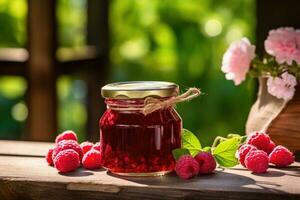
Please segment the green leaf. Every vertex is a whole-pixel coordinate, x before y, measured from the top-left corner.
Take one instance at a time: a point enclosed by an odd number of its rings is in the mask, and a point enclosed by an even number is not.
[[[232,167],[238,164],[238,161],[236,157],[235,156],[236,152],[238,149],[240,142],[240,138],[236,137],[234,137],[232,138],[220,143],[213,151],[213,154],[217,162],[220,166],[227,167]]]
[[[246,142],[247,138],[246,134],[244,137],[243,135],[240,139],[240,143],[242,144]]]
[[[183,155],[190,155],[190,153],[188,149],[180,148],[176,148],[178,149],[174,149],[172,152],[174,159],[177,160]]]
[[[207,146],[203,148],[202,151],[209,152],[211,152],[211,147]]]
[[[227,159],[223,157],[218,155],[214,155],[216,161],[220,166],[225,167],[232,167],[236,166],[239,162],[238,161],[235,157],[231,157],[230,159]]]
[[[227,138],[231,138],[236,137],[240,138],[241,136],[238,134],[231,133],[227,135]]]
[[[191,132],[189,130],[183,129],[182,134],[182,139],[183,147],[184,149],[188,149],[191,155],[194,156],[201,150],[201,146],[200,142],[196,136]]]

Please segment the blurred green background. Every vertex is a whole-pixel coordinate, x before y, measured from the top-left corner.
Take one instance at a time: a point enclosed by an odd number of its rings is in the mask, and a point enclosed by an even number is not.
[[[251,41],[255,43],[255,0],[226,0],[222,1],[211,0],[111,0],[109,12],[110,38],[110,58],[111,66],[109,78],[110,82],[120,81],[143,80],[164,80],[178,83],[182,92],[191,87],[200,87],[205,94],[199,98],[189,102],[177,105],[177,109],[183,119],[184,127],[196,133],[204,145],[210,144],[216,135],[225,135],[231,132],[235,133],[244,134],[244,126],[250,107],[254,100],[255,84],[250,80],[237,87],[230,81],[226,81],[220,69],[221,65],[222,55],[231,42],[244,36],[249,37]],[[26,80],[22,77],[10,76],[0,76],[0,139],[19,139],[22,135],[28,112],[24,98],[27,88]],[[78,132],[80,140],[85,140],[86,111],[85,107],[86,97],[86,84],[79,74],[58,77],[57,83],[58,101],[58,120],[59,130],[72,129]],[[57,12],[59,47],[65,47],[80,48],[86,44],[86,0],[58,0],[58,7]],[[26,0],[0,0],[0,47],[26,47],[26,26],[27,4]]]

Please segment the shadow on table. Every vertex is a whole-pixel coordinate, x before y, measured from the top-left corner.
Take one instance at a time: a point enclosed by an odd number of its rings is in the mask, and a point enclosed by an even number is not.
[[[282,170],[284,170],[284,174],[287,175],[296,177],[300,177],[300,166],[290,166],[283,168],[279,168],[274,166],[270,166],[271,169]]]
[[[285,193],[284,191],[273,188],[281,185],[275,184],[271,181],[264,181],[258,182],[251,178],[246,176],[240,175],[234,173],[230,173],[223,171],[219,171],[209,175],[203,175],[193,179],[185,180],[180,179],[175,173],[171,173],[164,176],[152,177],[126,177],[113,174],[111,172],[107,172],[108,175],[129,181],[141,184],[152,186],[158,186],[162,187],[175,188],[195,190],[203,190],[226,191],[237,191],[252,192],[277,193]],[[284,175],[284,174],[273,172],[271,172],[271,177],[275,177]],[[265,186],[270,184],[270,187]]]
[[[70,177],[83,177],[93,175],[95,174],[93,172],[105,171],[105,169],[103,168],[92,170],[92,171],[81,168],[77,169],[76,171],[67,173],[59,173],[60,175]]]
[[[267,173],[255,174],[254,174],[255,176],[268,177],[280,177],[285,175],[287,174],[279,171],[270,170],[270,168]]]
[[[282,168],[277,167],[273,165],[270,165],[268,171],[268,173],[262,174],[252,174],[256,176],[269,177],[280,177],[285,175],[297,177],[300,177],[300,166],[290,166]],[[245,171],[249,171],[248,169],[241,167],[237,167],[235,168],[230,168],[230,170]]]
[[[252,172],[252,175],[266,177],[280,177],[286,175],[286,173],[280,171],[276,171],[271,169],[269,169],[267,173],[257,174],[253,174]],[[248,169],[244,168],[231,168],[230,170],[246,171],[250,171]]]

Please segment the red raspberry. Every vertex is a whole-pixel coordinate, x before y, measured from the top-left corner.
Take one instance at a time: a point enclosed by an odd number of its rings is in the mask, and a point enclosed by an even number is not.
[[[267,151],[265,152],[269,155],[273,150],[276,146],[274,142],[270,140],[270,142],[265,151]]]
[[[101,152],[101,149],[100,142],[98,142],[94,144],[93,149],[97,150]]]
[[[246,156],[245,160],[245,164],[247,168],[248,169],[254,173],[264,173],[267,171],[268,167],[268,157],[267,153],[261,150],[251,150]]]
[[[83,154],[84,154],[90,150],[94,145],[92,142],[87,141],[80,144],[80,145],[82,149]]]
[[[60,172],[64,173],[73,171],[77,169],[80,165],[80,162],[78,153],[72,149],[65,149],[67,150],[60,151],[54,159],[54,165],[56,169]]]
[[[273,151],[270,153],[269,157],[269,161],[279,167],[286,167],[291,164],[295,161],[294,158],[293,153],[289,151],[286,147],[280,145],[276,147],[275,147]]]
[[[208,174],[212,173],[215,169],[216,167],[216,163],[214,157],[210,154],[212,153],[206,152],[200,152],[195,156],[195,160],[198,162],[199,166],[199,174]]]
[[[102,157],[100,152],[94,149],[92,149],[86,153],[83,157],[82,162],[84,168],[89,169],[96,169],[101,168],[102,164],[102,160],[101,162]]]
[[[76,141],[72,140],[63,140],[56,144],[56,145],[53,149],[52,157],[53,161],[54,159],[59,152],[67,149],[71,149],[75,150],[78,154],[80,159],[81,160],[83,156],[82,150],[80,146]]]
[[[55,143],[57,143],[63,140],[72,140],[77,141],[77,137],[76,133],[71,130],[66,130],[68,131],[65,131],[57,136],[55,140]]]
[[[260,150],[266,151],[267,148],[270,142],[270,138],[266,133],[260,132],[256,132],[252,133],[249,137],[248,135],[248,141],[247,143],[252,145],[256,147]]]
[[[195,176],[199,173],[199,165],[198,163],[192,156],[188,155],[184,155],[180,157],[176,164],[175,169],[176,172],[179,177],[183,179],[187,179],[191,178]]]
[[[46,155],[46,159],[47,163],[51,166],[53,166],[53,162],[52,158],[53,148],[50,148],[47,153]]]
[[[248,144],[243,144],[239,149],[237,153],[237,158],[238,158],[240,163],[245,167],[246,167],[245,162],[245,158],[248,153],[249,152],[253,150],[258,150],[255,146]]]

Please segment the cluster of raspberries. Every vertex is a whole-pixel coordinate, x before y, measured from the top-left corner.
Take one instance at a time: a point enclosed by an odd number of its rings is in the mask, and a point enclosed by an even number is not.
[[[266,133],[258,132],[254,132],[247,138],[247,143],[242,145],[239,149],[237,153],[237,157],[242,165],[254,173],[266,173],[270,163],[271,163],[278,167],[286,167],[294,162],[294,157],[292,153],[285,147],[280,145],[276,146],[275,144]]]
[[[55,167],[59,172],[64,173],[70,172],[75,170],[82,165],[86,169],[96,169],[101,168],[102,165],[100,149],[100,143],[93,144],[93,143],[87,141],[80,144],[78,144],[77,139],[77,135],[72,131],[68,130],[58,135],[56,138],[54,147],[48,150],[46,157],[48,164]]]
[[[183,179],[189,179],[198,175],[206,174],[210,174],[213,173],[216,167],[216,163],[214,158],[211,153],[202,151],[198,153],[194,158],[190,155],[182,155],[178,160],[175,167],[175,170],[178,176]]]

